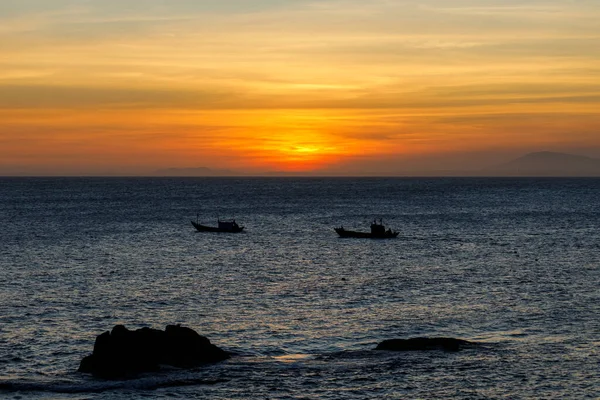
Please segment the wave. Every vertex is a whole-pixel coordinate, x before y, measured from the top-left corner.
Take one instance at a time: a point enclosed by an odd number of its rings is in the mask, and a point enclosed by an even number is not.
[[[25,392],[40,392],[64,394],[95,393],[118,390],[154,390],[162,388],[188,386],[212,385],[227,382],[227,379],[214,379],[187,377],[174,377],[153,376],[121,381],[103,381],[67,382],[46,382],[24,381],[4,381],[0,382],[0,394],[4,393]]]

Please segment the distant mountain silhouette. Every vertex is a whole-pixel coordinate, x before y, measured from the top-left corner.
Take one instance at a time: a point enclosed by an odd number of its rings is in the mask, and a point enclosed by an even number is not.
[[[540,176],[545,177],[578,176],[600,176],[600,159],[596,159],[588,157],[556,152],[543,151],[531,153],[504,164],[481,171],[486,175],[503,176]]]
[[[243,176],[244,174],[239,172],[226,169],[213,169],[206,167],[195,167],[193,168],[175,168],[161,169],[154,172],[159,176],[166,176],[189,177],[209,177],[213,176],[217,177],[226,176]]]

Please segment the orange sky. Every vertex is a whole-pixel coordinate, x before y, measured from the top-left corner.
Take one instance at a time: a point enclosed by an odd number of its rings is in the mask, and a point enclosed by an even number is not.
[[[258,174],[270,171],[289,171],[311,174],[408,174],[412,172],[477,169],[532,151],[553,150],[600,157],[600,2],[482,0],[432,1],[279,0],[198,1],[30,0],[1,2],[0,11],[0,175],[150,175],[163,168],[211,167]]]

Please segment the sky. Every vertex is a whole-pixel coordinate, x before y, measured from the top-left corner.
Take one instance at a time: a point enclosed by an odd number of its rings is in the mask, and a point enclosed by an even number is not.
[[[151,175],[160,169],[208,167],[257,174],[272,171],[328,175],[411,175],[426,171],[477,170],[535,151],[560,151],[600,158],[600,2],[596,0],[427,0],[419,1],[381,0],[1,0],[0,5],[0,175]]]

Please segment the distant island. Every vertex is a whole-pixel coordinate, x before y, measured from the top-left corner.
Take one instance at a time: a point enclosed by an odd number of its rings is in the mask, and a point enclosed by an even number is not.
[[[600,176],[600,159],[557,152],[544,151],[542,152],[533,152],[504,164],[482,170],[478,175],[483,176],[507,176],[556,177],[596,177]]]

